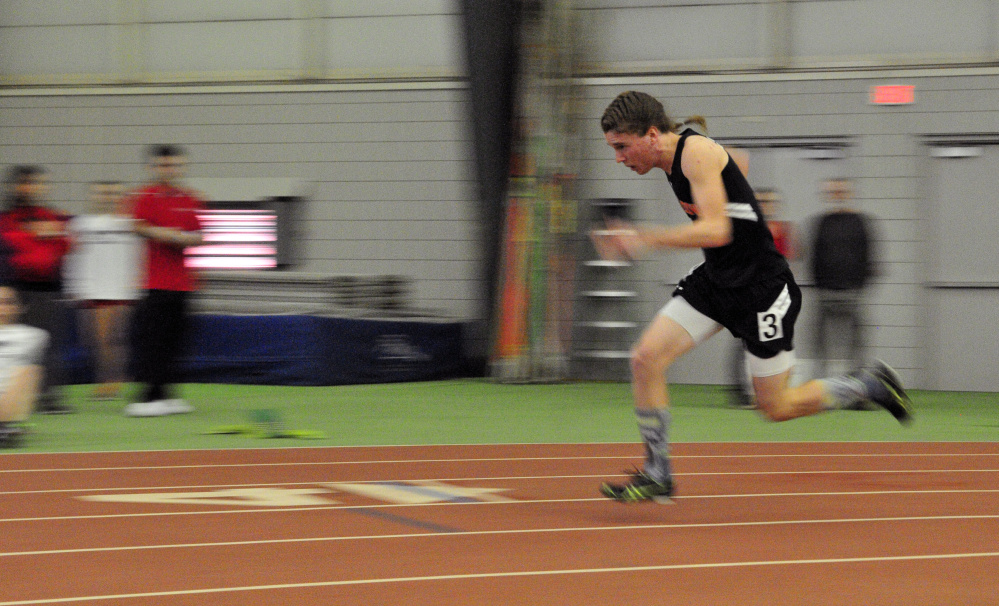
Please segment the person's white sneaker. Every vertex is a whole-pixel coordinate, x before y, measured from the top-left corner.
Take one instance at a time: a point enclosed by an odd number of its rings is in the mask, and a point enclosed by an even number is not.
[[[170,407],[166,401],[160,400],[146,402],[136,402],[129,404],[125,407],[123,412],[125,416],[134,417],[148,417],[165,416],[171,414]]]
[[[186,414],[194,411],[194,407],[182,399],[171,399],[162,401],[162,403],[168,412],[165,414]]]

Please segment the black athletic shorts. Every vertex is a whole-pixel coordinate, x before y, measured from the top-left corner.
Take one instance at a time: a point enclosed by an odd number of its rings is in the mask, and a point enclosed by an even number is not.
[[[748,352],[762,359],[769,359],[782,351],[793,351],[794,325],[801,309],[802,295],[791,271],[787,270],[777,275],[746,286],[727,288],[719,286],[708,278],[705,268],[702,264],[680,281],[673,293],[687,301],[694,309],[722,325],[736,337],[743,341]]]

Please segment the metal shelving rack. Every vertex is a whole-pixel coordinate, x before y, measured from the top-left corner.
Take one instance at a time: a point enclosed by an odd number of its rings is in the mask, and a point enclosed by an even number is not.
[[[634,287],[634,265],[631,261],[599,259],[591,244],[589,258],[580,263],[577,281],[572,363],[572,378],[587,380],[628,380],[630,376],[630,351],[639,327],[637,308],[638,294]],[[607,216],[631,219],[633,200],[614,198],[590,200],[587,214],[589,221],[580,221],[583,230],[599,229]],[[588,242],[587,232],[582,235]]]

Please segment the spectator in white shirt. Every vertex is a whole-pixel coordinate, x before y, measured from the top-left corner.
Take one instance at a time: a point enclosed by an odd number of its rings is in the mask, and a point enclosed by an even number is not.
[[[8,285],[0,285],[0,449],[19,445],[25,432],[24,425],[35,405],[43,372],[41,361],[48,342],[48,335],[43,329],[16,323],[20,312],[20,302],[16,290]]]
[[[126,378],[130,319],[133,306],[140,295],[142,241],[133,231],[133,221],[124,188],[120,182],[100,181],[91,184],[91,212],[73,218],[68,227],[76,245],[67,263],[67,291],[78,303],[83,331],[93,355],[96,384],[93,394],[94,399],[113,399],[119,395],[121,384]]]

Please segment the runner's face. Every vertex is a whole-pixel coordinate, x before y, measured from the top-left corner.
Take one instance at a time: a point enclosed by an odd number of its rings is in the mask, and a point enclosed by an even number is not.
[[[605,133],[606,142],[615,150],[615,161],[623,164],[638,174],[643,175],[647,173],[655,166],[655,162],[658,156],[658,151],[653,143],[651,129],[649,133],[641,136],[629,133],[620,133],[612,131]]]

